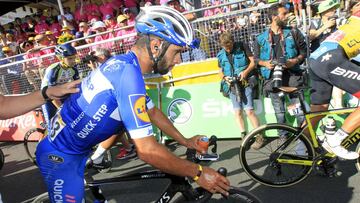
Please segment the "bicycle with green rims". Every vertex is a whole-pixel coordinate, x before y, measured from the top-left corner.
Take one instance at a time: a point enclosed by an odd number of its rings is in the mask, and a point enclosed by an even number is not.
[[[304,88],[296,89],[298,88],[283,87],[279,89],[285,93],[297,94],[300,101],[299,107],[297,112],[304,112],[305,119],[307,124],[301,127],[296,127],[286,124],[275,123],[263,125],[255,129],[245,137],[241,144],[239,153],[241,165],[246,173],[254,180],[264,185],[275,187],[287,187],[298,183],[305,179],[310,173],[314,169],[324,175],[329,176],[337,176],[336,164],[337,158],[334,154],[329,153],[321,147],[322,140],[320,136],[317,136],[315,127],[310,122],[314,117],[323,116],[347,116],[357,108],[348,108],[318,112],[311,112],[307,111],[304,97],[302,93]],[[358,129],[342,142],[343,147],[347,148],[358,145],[355,151],[360,152],[360,146],[358,144],[360,139],[360,129]],[[253,149],[251,146],[257,139],[263,139],[263,145],[258,149]],[[309,129],[310,137],[304,134],[305,129]],[[356,166],[360,171],[360,160],[357,160]],[[280,133],[287,136],[284,138],[279,136]]]

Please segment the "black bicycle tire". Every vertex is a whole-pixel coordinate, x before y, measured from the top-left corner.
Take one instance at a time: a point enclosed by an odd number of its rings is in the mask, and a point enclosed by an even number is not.
[[[29,160],[36,165],[37,165],[36,160],[36,159],[35,155],[32,155],[32,153],[30,151],[28,143],[29,142],[29,138],[33,133],[38,132],[42,134],[46,133],[45,132],[45,130],[41,128],[33,128],[29,130],[25,133],[24,140],[24,145],[25,151],[27,155]]]
[[[43,193],[39,195],[33,200],[32,199],[32,203],[39,203],[50,202],[48,193],[46,192],[44,193]],[[86,203],[90,203],[94,201],[94,200],[86,195],[85,196],[85,201]]]
[[[235,202],[240,202],[245,203],[243,202],[250,203],[262,203],[262,201],[256,196],[250,192],[242,188],[236,187],[231,187],[229,191],[229,198],[232,198],[238,200]]]
[[[0,170],[1,170],[5,163],[5,156],[1,148],[0,149]]]
[[[254,180],[264,185],[274,187],[288,187],[296,184],[302,181],[307,178],[312,170],[312,166],[304,166],[303,174],[299,174],[298,178],[284,182],[275,183],[263,179],[254,173],[248,164],[245,155],[252,140],[254,140],[256,135],[267,130],[276,130],[278,129],[285,130],[294,134],[297,132],[297,129],[291,126],[284,124],[272,123],[274,124],[269,124],[263,125],[255,129],[249,134],[245,137],[240,147],[239,156],[240,162],[244,171]],[[312,145],[308,138],[303,134],[299,138],[305,145],[308,153],[310,158],[315,156],[315,150]]]
[[[356,162],[355,164],[358,171],[359,173],[360,171],[360,157],[359,157]],[[360,153],[360,141],[357,145],[356,151],[359,155]]]

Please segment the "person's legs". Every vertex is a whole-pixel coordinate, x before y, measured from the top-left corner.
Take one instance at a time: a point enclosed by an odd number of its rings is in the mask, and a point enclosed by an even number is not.
[[[259,121],[254,111],[253,100],[253,92],[251,87],[246,87],[245,90],[245,94],[246,102],[243,102],[242,104],[243,108],[247,115],[252,125],[253,129],[259,127]]]
[[[356,79],[360,73],[359,66],[349,61],[342,50],[337,49],[327,53],[332,57],[330,61],[325,64],[320,62],[320,58],[311,61],[313,76],[315,76],[315,81],[320,81],[319,78],[320,78],[334,86],[338,87],[358,97],[360,96],[360,81]],[[360,110],[357,110],[350,114],[341,127],[337,131],[334,135],[325,135],[325,139],[322,145],[326,150],[333,153],[342,158],[347,159],[356,159],[360,156],[355,152],[351,152],[341,146],[341,142],[351,133],[360,126]],[[316,105],[324,105],[324,102],[317,101]],[[321,97],[323,95],[319,95],[316,91],[314,92],[317,97]],[[318,89],[320,87],[313,84],[313,88]]]
[[[246,133],[244,132],[246,131],[243,117],[242,106],[242,101],[237,101],[236,99],[236,95],[234,95],[231,91],[229,95],[229,96],[232,103],[235,116],[235,120],[237,124],[239,127],[241,136]]]
[[[91,157],[91,160],[93,160],[93,163],[96,164],[102,163],[104,153],[113,145],[116,140],[117,136],[117,134],[116,134],[114,135],[113,135],[99,144],[97,148]]]

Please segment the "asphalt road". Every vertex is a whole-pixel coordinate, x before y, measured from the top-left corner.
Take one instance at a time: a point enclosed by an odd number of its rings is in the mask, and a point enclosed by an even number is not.
[[[220,160],[209,165],[214,168],[218,168],[222,166],[228,168],[228,176],[232,185],[242,187],[250,191],[266,203],[298,202],[331,203],[360,202],[360,189],[359,185],[360,181],[354,162],[349,161],[339,163],[339,168],[342,172],[341,177],[332,178],[322,177],[313,173],[306,179],[302,182],[294,186],[286,188],[272,188],[258,184],[247,176],[240,166],[238,155],[240,140],[223,140],[218,142],[218,152],[220,156]],[[22,143],[0,143],[0,146],[4,152],[6,157],[6,161],[4,166],[0,173],[0,190],[2,197],[4,203],[9,203],[28,202],[38,195],[46,191],[46,187],[42,181],[41,176],[37,168],[27,159]],[[163,181],[138,181],[104,188],[105,193],[109,190],[116,191],[117,198],[123,200],[120,202],[152,202],[161,192],[168,183]],[[141,171],[152,168],[136,158],[129,160],[115,160],[111,172],[104,174],[98,174],[93,177],[96,179],[110,177],[129,172]],[[186,149],[173,144],[168,148],[178,155],[182,155]],[[116,148],[111,150],[114,155],[118,152]]]

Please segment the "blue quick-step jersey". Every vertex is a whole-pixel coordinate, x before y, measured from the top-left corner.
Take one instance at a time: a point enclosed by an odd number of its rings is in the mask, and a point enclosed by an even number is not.
[[[72,81],[79,79],[79,74],[77,68],[77,67],[70,68],[66,68],[66,69],[61,67],[60,63],[56,63],[51,65],[46,69],[44,77],[42,81],[41,88],[45,87],[46,86],[54,86],[63,84]],[[54,116],[57,110],[57,107],[50,101],[49,101],[42,105],[42,109],[44,114],[45,122],[49,123],[50,119]]]
[[[64,103],[49,124],[49,132],[47,137],[54,147],[60,151],[70,154],[79,154],[88,153],[94,145],[108,138],[112,135],[118,133],[122,128],[126,128],[132,138],[140,138],[152,135],[153,132],[149,117],[147,113],[147,109],[152,108],[153,104],[149,97],[146,96],[145,85],[139,64],[134,53],[130,52],[127,54],[114,56],[94,71],[82,81],[79,93],[72,94]]]

